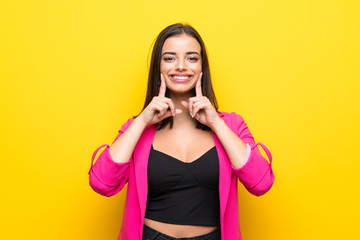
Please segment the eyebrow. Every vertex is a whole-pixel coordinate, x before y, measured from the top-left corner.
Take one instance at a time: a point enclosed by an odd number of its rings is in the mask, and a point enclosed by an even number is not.
[[[196,54],[200,56],[200,54],[198,52],[194,51],[189,51],[191,52],[186,52],[187,55]],[[177,54],[174,52],[164,52],[161,56],[166,55],[164,54],[175,55]]]

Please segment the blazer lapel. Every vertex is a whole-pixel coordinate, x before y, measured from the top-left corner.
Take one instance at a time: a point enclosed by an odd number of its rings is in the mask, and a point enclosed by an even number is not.
[[[231,171],[232,171],[228,157],[225,150],[222,145],[220,141],[214,132],[212,132],[219,159],[219,190],[220,206],[220,210],[221,222],[223,222],[223,220],[225,212],[229,194],[231,181]]]
[[[134,158],[135,178],[141,215],[141,221],[144,221],[146,206],[148,190],[148,181],[147,172],[148,160],[153,139],[155,133],[156,127],[155,125],[151,125],[144,129],[143,133],[138,142],[134,150]]]

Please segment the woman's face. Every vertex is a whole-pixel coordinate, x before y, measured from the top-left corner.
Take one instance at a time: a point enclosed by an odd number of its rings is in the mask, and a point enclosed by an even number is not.
[[[160,70],[164,77],[166,85],[170,92],[171,93],[179,94],[190,93],[191,90],[195,85],[199,77],[202,70],[201,47],[195,38],[192,37],[185,34],[174,36],[165,40],[162,50],[161,62],[160,66]]]

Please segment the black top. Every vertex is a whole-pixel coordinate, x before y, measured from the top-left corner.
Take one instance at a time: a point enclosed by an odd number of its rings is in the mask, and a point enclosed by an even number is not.
[[[186,225],[219,226],[220,222],[219,185],[219,162],[217,152],[215,146],[191,163],[186,163],[166,154],[156,150],[152,146],[149,157],[148,166],[148,197],[145,218],[167,223]]]

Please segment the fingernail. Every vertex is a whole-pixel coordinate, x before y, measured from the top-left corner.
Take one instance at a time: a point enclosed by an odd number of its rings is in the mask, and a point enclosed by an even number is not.
[[[190,112],[191,117],[193,118],[193,114]]]

